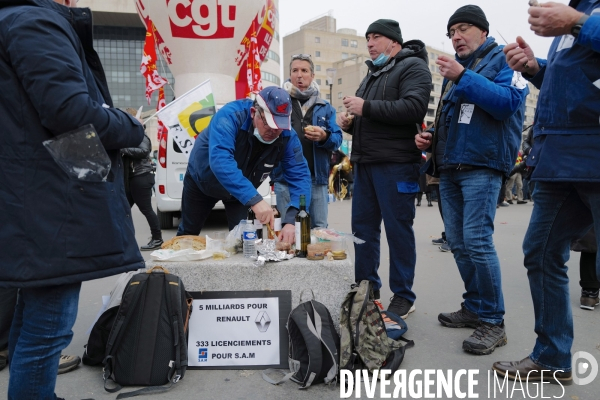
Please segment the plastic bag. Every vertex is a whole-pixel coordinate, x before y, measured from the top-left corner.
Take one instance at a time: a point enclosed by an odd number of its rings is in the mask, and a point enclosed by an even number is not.
[[[235,254],[239,251],[242,251],[243,245],[241,238],[243,227],[247,220],[241,220],[239,224],[234,227],[229,233],[225,239],[224,244],[224,249],[231,254]]]
[[[352,234],[340,232],[329,228],[315,228],[311,230],[311,235],[313,235],[317,238],[321,240],[335,241],[350,240],[357,244],[361,244],[365,243],[365,241],[356,237]]]
[[[56,163],[72,178],[85,181],[96,182],[101,182],[106,181],[108,175],[111,167],[111,161],[102,144],[98,135],[93,126],[89,124],[73,131],[62,134],[51,140],[44,141],[43,144],[52,156]]]

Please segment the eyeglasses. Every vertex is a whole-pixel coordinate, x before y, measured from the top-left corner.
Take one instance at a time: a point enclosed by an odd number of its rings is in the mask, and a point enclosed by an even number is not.
[[[309,54],[295,54],[297,55],[292,55],[292,60],[300,59],[301,60],[306,60],[310,61],[311,59],[311,55]]]
[[[474,25],[472,24],[461,24],[455,29],[450,29],[446,36],[451,39],[455,36],[453,35],[458,32],[461,36]]]

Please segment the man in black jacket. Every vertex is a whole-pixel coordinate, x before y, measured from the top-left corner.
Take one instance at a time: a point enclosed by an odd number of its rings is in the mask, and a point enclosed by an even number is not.
[[[344,104],[348,112],[338,114],[338,125],[353,135],[353,150],[351,156],[355,171],[352,216],[352,231],[367,242],[355,247],[355,280],[372,280],[378,298],[381,281],[377,272],[379,267],[381,220],[385,222],[386,234],[390,251],[390,287],[394,294],[388,309],[404,318],[414,310],[415,295],[412,290],[416,257],[414,232],[412,227],[415,214],[415,197],[419,190],[419,167],[421,152],[416,146],[413,139],[426,113],[431,89],[431,76],[427,63],[427,52],[423,42],[416,40],[403,42],[398,22],[386,19],[381,19],[372,23],[366,32],[367,46],[371,59],[366,62],[369,72],[360,85],[355,96],[344,97]]]

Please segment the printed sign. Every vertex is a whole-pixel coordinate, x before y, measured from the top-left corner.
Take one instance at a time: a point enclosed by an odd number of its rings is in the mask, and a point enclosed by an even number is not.
[[[188,356],[189,367],[216,369],[239,369],[286,366],[287,362],[287,331],[284,325],[291,310],[291,291],[276,291],[274,292],[211,292],[191,293],[194,298],[192,314],[189,323]]]

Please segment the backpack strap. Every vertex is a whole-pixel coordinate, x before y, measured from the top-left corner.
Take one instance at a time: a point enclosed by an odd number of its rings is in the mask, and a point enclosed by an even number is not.
[[[329,316],[326,307],[320,303],[314,301],[310,301],[312,307],[314,312],[315,320],[315,327],[319,338],[327,350],[333,362],[333,365],[328,372],[326,377],[324,379],[325,384],[329,384],[337,379],[338,367],[338,359],[337,348],[331,334],[331,326],[329,326]],[[326,329],[323,329],[323,320],[327,323]]]

